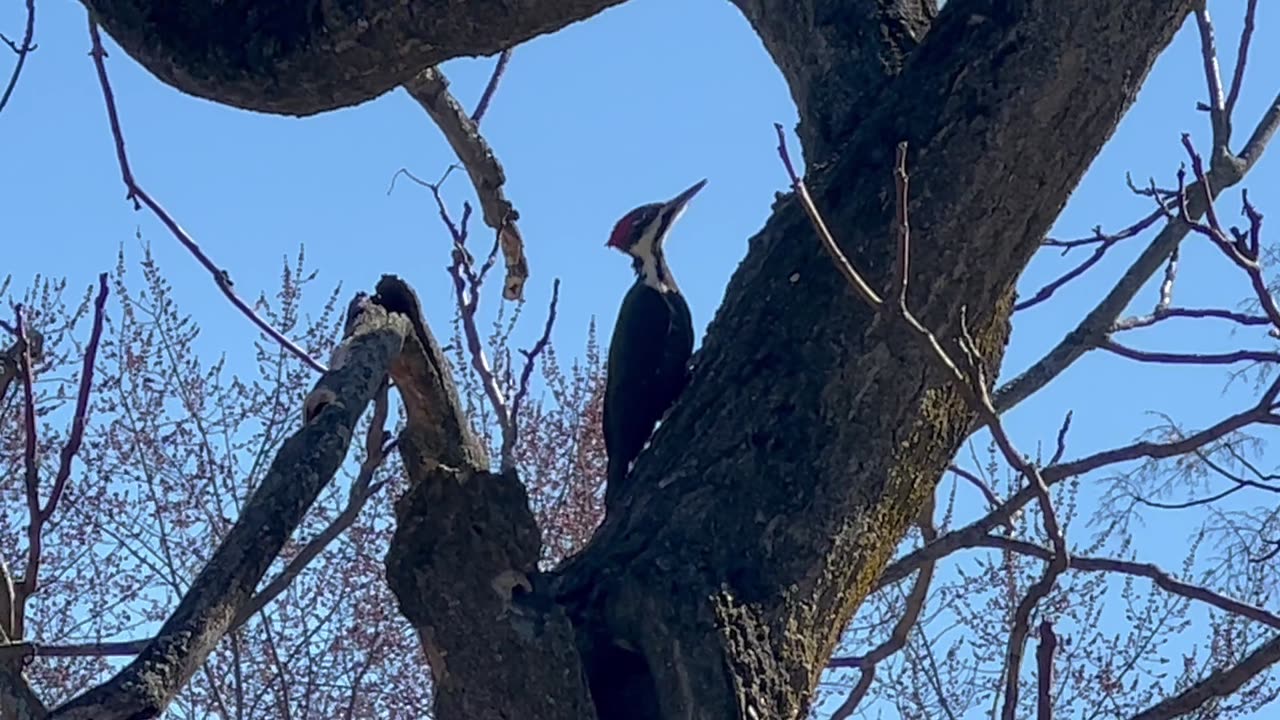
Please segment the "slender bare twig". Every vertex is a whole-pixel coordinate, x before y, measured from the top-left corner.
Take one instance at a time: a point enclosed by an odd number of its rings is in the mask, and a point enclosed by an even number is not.
[[[1203,365],[1224,365],[1242,362],[1269,363],[1280,362],[1280,353],[1263,351],[1241,350],[1223,353],[1174,353],[1138,350],[1121,344],[1108,338],[1100,343],[1099,348],[1134,361],[1148,363]]]
[[[1233,77],[1224,108],[1225,115],[1230,119],[1239,96],[1242,86],[1251,41],[1255,26],[1255,19],[1258,0],[1248,0],[1241,36],[1238,46],[1237,58],[1233,73]]]
[[[27,564],[23,577],[16,590],[13,612],[12,633],[15,638],[21,639],[25,633],[24,623],[26,598],[35,591],[41,554],[39,482],[37,447],[37,422],[34,395],[34,373],[30,344],[27,339],[27,327],[24,308],[19,304],[15,309],[15,323],[21,348],[19,371],[22,379],[24,425],[24,488],[29,519]]]
[[[98,26],[90,12],[89,29],[92,42],[91,53],[103,95],[123,181],[127,189],[127,199],[132,200],[136,210],[145,205],[209,273],[215,284],[227,299],[265,334],[315,371],[323,374],[326,368],[254,311],[235,291],[228,271],[218,266],[180,225],[137,182],[129,164],[113,91],[109,81],[104,60],[108,56],[102,44]]]
[[[1266,317],[1213,308],[1201,309],[1168,307],[1160,309],[1150,315],[1138,317],[1132,317],[1117,321],[1110,329],[1114,332],[1118,332],[1147,327],[1171,318],[1185,318],[1202,319],[1206,318],[1227,320],[1245,326],[1254,326],[1271,325],[1271,320]]]
[[[27,560],[22,579],[15,589],[10,630],[14,639],[21,639],[25,633],[26,603],[39,589],[44,527],[52,517],[64,492],[71,470],[71,463],[81,446],[88,417],[88,411],[99,344],[104,328],[105,306],[109,291],[107,273],[100,273],[98,280],[98,292],[94,302],[94,312],[91,333],[85,350],[71,430],[60,452],[59,464],[47,500],[41,505],[37,450],[36,410],[34,400],[34,371],[27,336],[26,321],[21,306],[17,310],[16,325],[23,348],[22,365],[25,417],[25,487],[29,518]]]
[[[1186,454],[1255,423],[1280,424],[1280,419],[1275,414],[1277,395],[1280,391],[1280,379],[1268,389],[1254,406],[1232,415],[1202,430],[1168,442],[1139,441],[1125,446],[1098,452],[1076,460],[1057,463],[1043,469],[1041,475],[1049,485],[1118,463],[1140,459],[1160,459]],[[888,566],[877,581],[876,590],[897,582],[914,571],[924,562],[937,559],[963,548],[976,546],[987,533],[1010,520],[1019,509],[1038,497],[1030,487],[1020,490],[991,512],[964,527],[944,535],[938,540],[908,554]]]
[[[549,343],[552,330],[556,319],[560,285],[560,281],[557,277],[553,283],[553,290],[547,317],[542,334],[531,349],[519,351],[525,360],[520,376],[517,390],[512,401],[510,419],[511,427],[509,432],[504,433],[502,454],[504,464],[509,457],[514,468],[515,445],[519,432],[519,422],[522,405],[528,393],[532,372],[537,359],[545,350]]]
[[[478,127],[487,111],[512,54],[512,49],[508,48],[500,53],[490,78],[471,116],[471,121]]]
[[[1280,629],[1280,616],[1259,607],[1235,600],[1202,586],[1180,581],[1156,565],[1109,558],[1074,556],[1071,560],[1071,570],[1083,572],[1108,572],[1144,578],[1171,594],[1205,603],[1211,606],[1276,629]],[[1011,538],[992,535],[985,535],[969,547],[983,547],[1005,550],[1050,561],[1053,551],[1039,545]]]
[[[35,11],[34,0],[26,0],[25,4],[27,15],[23,37],[20,43],[16,43],[0,34],[0,38],[16,53],[17,57],[15,64],[3,93],[0,93],[0,112],[7,105],[15,89],[28,55],[38,48],[32,43],[34,35]]]
[[[1114,234],[1104,236],[1100,227],[1095,229],[1095,237],[1086,239],[1070,241],[1045,240],[1044,245],[1054,247],[1064,247],[1064,253],[1072,248],[1088,244],[1094,244],[1098,246],[1091,255],[1079,264],[1044,286],[1027,300],[1018,302],[1014,307],[1015,312],[1025,310],[1051,298],[1055,292],[1084,273],[1099,262],[1111,248],[1121,241],[1137,236],[1163,218],[1163,213],[1157,210],[1130,226]]]

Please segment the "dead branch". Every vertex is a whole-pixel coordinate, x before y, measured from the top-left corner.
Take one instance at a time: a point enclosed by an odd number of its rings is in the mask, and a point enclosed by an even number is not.
[[[524,252],[523,240],[516,224],[519,214],[505,195],[504,188],[506,180],[503,168],[487,142],[478,130],[478,120],[468,116],[460,104],[448,90],[448,81],[437,67],[429,67],[403,86],[439,127],[470,177],[481,206],[485,223],[495,231],[504,255],[507,271],[502,295],[509,301],[523,298],[523,288],[528,276],[528,267]],[[506,63],[500,63],[489,85],[495,86]],[[482,118],[487,104],[486,100],[476,111],[476,118]],[[486,89],[487,97],[492,97],[492,92]]]
[[[251,597],[271,563],[323,488],[343,463],[355,425],[383,383],[411,328],[407,319],[366,301],[335,355],[334,367],[322,375],[304,403],[304,425],[282,444],[264,480],[245,505],[239,518],[157,635],[132,662],[112,678],[52,711],[51,720],[107,720],[158,716],[202,664]]]
[[[264,333],[314,370],[323,374],[325,367],[255,312],[235,291],[228,271],[218,266],[180,225],[137,183],[130,167],[112,88],[105,67],[106,52],[102,44],[98,25],[89,13],[89,28],[92,44],[91,53],[104,99],[123,181],[127,189],[126,198],[133,201],[135,210],[145,205],[208,272],[216,285],[232,304]]]

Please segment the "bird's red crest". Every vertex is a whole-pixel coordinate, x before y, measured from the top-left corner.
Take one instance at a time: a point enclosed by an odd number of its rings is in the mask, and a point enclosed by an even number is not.
[[[635,213],[631,212],[619,219],[615,226],[606,245],[620,250],[625,251],[630,244],[630,242]]]

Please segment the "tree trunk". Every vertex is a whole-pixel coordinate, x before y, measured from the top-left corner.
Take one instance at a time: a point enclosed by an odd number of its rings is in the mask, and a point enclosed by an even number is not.
[[[965,436],[973,417],[958,393],[944,382],[914,340],[885,329],[844,285],[793,197],[781,200],[734,277],[704,343],[692,384],[656,436],[590,546],[550,576],[539,575],[526,498],[513,477],[490,475],[447,406],[456,399],[420,317],[421,362],[396,377],[408,405],[422,408],[403,438],[414,485],[399,506],[399,527],[387,571],[405,614],[417,627],[436,671],[440,720],[485,717],[723,719],[802,718],[826,659]],[[1192,9],[1193,0],[950,0],[939,13],[928,0],[736,0],[783,72],[799,107],[811,191],[852,262],[883,288],[892,256],[890,167],[896,142],[908,140],[913,238],[909,307],[947,344],[967,325],[994,377],[1007,342],[1015,281],[1086,169],[1129,107],[1153,63]],[[428,64],[464,54],[489,52],[586,17],[614,2],[578,0],[518,4],[495,1],[326,3],[316,14],[245,0],[220,4],[87,0],[134,57],[175,87],[225,103],[282,113],[316,112],[374,97]]]

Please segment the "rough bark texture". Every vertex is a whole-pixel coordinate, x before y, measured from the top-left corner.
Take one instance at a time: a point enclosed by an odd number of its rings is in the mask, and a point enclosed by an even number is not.
[[[413,485],[398,506],[399,529],[386,565],[402,610],[418,630],[438,681],[437,718],[788,719],[804,716],[820,671],[842,628],[878,577],[970,425],[972,415],[911,338],[883,329],[843,283],[793,199],[785,197],[751,246],[706,337],[693,382],[635,467],[632,482],[610,503],[606,522],[586,550],[549,579],[536,573],[537,532],[517,478],[493,474],[462,419],[447,369],[407,288],[391,279],[380,285],[378,303],[413,318],[416,332],[392,371],[410,413],[401,448]],[[1191,10],[1194,0],[951,0],[939,14],[927,0],[736,0],[787,77],[799,108],[813,194],[855,265],[882,284],[893,252],[889,232],[892,158],[895,142],[910,142],[913,244],[910,306],[916,316],[947,342],[964,319],[993,371],[1001,360],[1017,276],[1140,87],[1152,63]],[[359,102],[448,57],[488,51],[587,16],[611,2],[349,2],[319,6],[232,1],[217,6],[90,0],[118,41],[153,71],[181,89],[241,107],[300,113]]]
[[[246,504],[239,518],[158,634],[132,662],[111,679],[54,710],[48,718],[60,720],[143,720],[158,717],[204,662],[250,597],[276,555],[344,460],[356,423],[386,378],[392,358],[396,356],[409,329],[406,319],[372,308],[360,315],[348,339],[337,349],[330,370],[320,378],[304,406],[305,425],[282,444],[265,478]]]
[[[870,315],[843,284],[794,202],[786,200],[755,239],[707,335],[694,381],[636,466],[631,489],[610,507],[606,525],[564,577],[565,601],[574,607],[588,663],[610,687],[652,683],[663,718],[795,718],[804,714],[823,662],[964,435],[971,416],[958,394],[942,386],[911,339],[868,333]],[[1190,0],[1092,1],[1075,3],[949,2],[894,83],[855,104],[874,108],[828,166],[811,178],[816,197],[851,258],[872,278],[884,278],[893,252],[889,231],[890,160],[896,140],[911,142],[913,252],[911,307],[941,338],[955,337],[963,310],[990,366],[997,368],[1006,339],[1014,281],[1080,178],[1133,99],[1152,62],[1191,9]],[[636,677],[620,680],[598,663],[621,645],[635,648]],[[800,106],[803,123],[824,110]]]
[[[419,304],[409,287],[388,276],[379,284],[377,301],[391,311],[411,317],[416,331],[391,371],[407,410],[408,422],[398,441],[411,487],[397,503],[397,528],[386,562],[388,580],[403,613],[417,629],[433,673],[437,717],[443,720],[474,718],[537,718],[541,720],[589,720],[595,717],[570,624],[562,608],[550,597],[537,569],[542,540],[524,488],[514,473],[489,473],[485,453],[467,425],[443,354],[422,319]]]
[[[451,58],[491,54],[593,15],[624,0],[558,0],[549,3],[508,0],[285,0],[281,1],[241,0],[83,0],[115,41],[157,78],[187,93],[235,107],[288,115],[308,115],[364,102],[397,87],[423,69]]]

